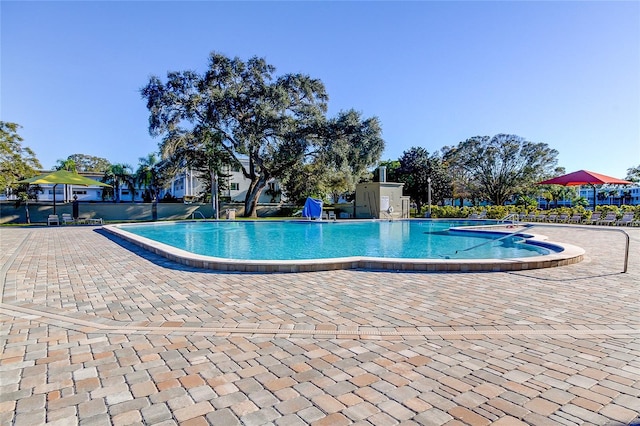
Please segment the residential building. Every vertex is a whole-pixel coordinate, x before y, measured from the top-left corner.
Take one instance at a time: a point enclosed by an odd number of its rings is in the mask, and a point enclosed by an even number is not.
[[[163,189],[160,194],[161,198],[168,194],[176,198],[188,201],[194,199],[203,192],[206,186],[205,182],[198,178],[197,173],[190,169],[185,168],[182,172],[178,173],[167,187]],[[223,171],[219,177],[221,187],[224,188],[221,192],[221,199],[233,202],[244,202],[248,190],[250,185],[250,180],[245,177],[240,166],[227,166],[226,170]],[[260,203],[277,203],[283,200],[279,183],[276,179],[272,179],[267,182],[267,187],[263,191],[258,201]],[[245,168],[249,168],[249,159],[241,159],[240,162]]]
[[[79,201],[102,201],[104,187],[98,186],[84,186],[59,184],[55,185],[51,184],[39,184],[42,191],[38,193],[37,200],[45,202],[54,200],[54,190],[56,202],[68,202],[72,201],[75,194]],[[100,181],[103,177],[103,173],[93,172],[80,172],[79,174],[88,178]],[[3,194],[0,194],[0,201],[9,200],[15,200],[14,196],[9,194],[8,187]],[[125,196],[126,201],[129,193],[128,189],[123,189],[121,195]],[[48,171],[39,171],[39,174],[50,172]]]
[[[96,201],[102,201],[104,188],[99,186],[81,186],[42,184],[42,192],[38,194],[38,201],[53,201],[55,192],[55,198],[57,202],[72,202],[74,194],[81,202]],[[194,200],[205,190],[206,184],[197,177],[197,173],[185,167],[184,170],[176,174],[169,184],[160,191],[160,199],[168,195],[187,202]],[[220,176],[221,185],[224,189],[221,194],[221,200],[235,202],[244,202],[250,183],[241,170],[240,166],[233,167],[229,166]],[[257,202],[262,204],[271,203],[279,203],[282,199],[279,183],[276,179],[271,179]],[[132,202],[131,191],[125,184],[118,188],[121,202]],[[143,202],[144,188],[136,187],[133,200],[137,202]],[[93,172],[79,172],[83,176],[100,181],[104,174]],[[0,201],[15,199],[5,191],[0,197]],[[248,159],[241,159],[241,163],[247,168],[249,164]]]

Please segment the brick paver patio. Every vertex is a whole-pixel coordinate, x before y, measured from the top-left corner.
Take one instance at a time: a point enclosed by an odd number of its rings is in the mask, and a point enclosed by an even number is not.
[[[155,256],[92,227],[0,228],[1,289],[0,420],[1,425],[124,425],[128,424],[195,425],[346,425],[350,424],[497,425],[630,425],[640,420],[640,229],[626,229],[632,239],[628,273],[623,274],[624,235],[596,228],[543,226],[533,230],[587,250],[583,263],[559,268],[508,273],[400,273],[353,270],[294,274],[257,274],[223,273],[192,269]]]

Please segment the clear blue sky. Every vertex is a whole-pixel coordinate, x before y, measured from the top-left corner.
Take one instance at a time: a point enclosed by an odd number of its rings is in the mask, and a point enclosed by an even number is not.
[[[74,153],[88,154],[137,167],[138,159],[156,150],[159,140],[148,135],[148,112],[139,92],[153,74],[165,79],[167,71],[205,70],[211,50],[246,60],[252,56],[264,57],[282,73],[301,72],[323,81],[329,95],[329,115],[352,108],[381,120],[386,148],[382,159],[397,159],[411,146],[421,146],[432,152],[474,136],[513,133],[535,142],[544,142],[559,151],[559,165],[570,171],[585,169],[623,178],[627,169],[640,164],[640,2],[552,2],[291,2],[25,2],[1,1],[1,89],[0,120],[20,123],[24,144],[34,149],[45,169]]]

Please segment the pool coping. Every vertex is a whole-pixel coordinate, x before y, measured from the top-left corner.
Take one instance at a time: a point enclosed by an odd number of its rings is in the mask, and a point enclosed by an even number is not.
[[[559,248],[563,250],[552,254],[522,258],[498,259],[431,259],[385,258],[358,256],[320,259],[298,260],[246,260],[221,258],[196,254],[153,240],[126,231],[126,227],[136,224],[120,224],[104,225],[102,229],[144,249],[180,264],[196,268],[230,272],[287,273],[329,271],[333,270],[358,269],[411,272],[495,272],[528,270],[563,266],[582,262],[586,250],[570,244],[548,241],[546,236],[530,232],[526,227],[510,223],[498,224],[471,226],[463,226],[452,228],[456,232],[487,232],[507,235],[518,231],[517,235],[525,237],[528,243],[550,248]],[[168,221],[163,223],[186,222],[191,221]]]

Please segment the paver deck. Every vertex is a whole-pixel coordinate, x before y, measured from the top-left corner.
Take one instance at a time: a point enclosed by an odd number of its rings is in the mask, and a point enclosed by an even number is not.
[[[628,272],[623,274],[624,235],[594,227],[543,227],[538,230],[553,239],[585,248],[585,260],[579,264],[550,269],[497,273],[402,273],[353,270],[284,274],[223,273],[196,269],[173,263],[99,230],[86,227],[35,228],[0,228],[0,319],[0,425],[74,424],[251,425],[423,424],[428,425],[533,425],[562,424],[629,425],[640,421],[640,228],[626,229],[631,238]]]

